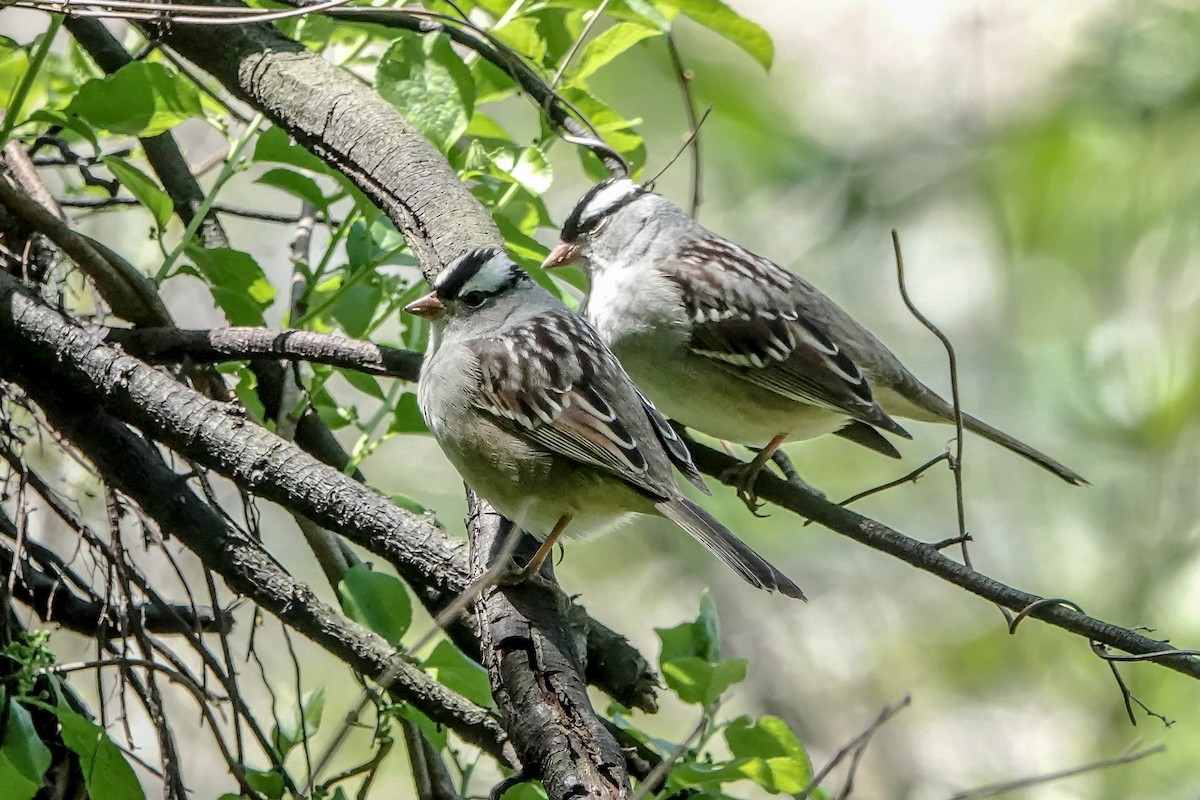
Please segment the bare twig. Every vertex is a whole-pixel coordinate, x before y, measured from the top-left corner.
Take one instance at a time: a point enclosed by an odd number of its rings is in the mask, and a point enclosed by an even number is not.
[[[685,147],[690,145],[692,153],[691,187],[689,213],[693,218],[698,218],[698,213],[702,198],[702,178],[700,141],[697,135],[702,119],[698,120],[691,86],[691,82],[694,76],[693,72],[685,67],[672,30],[666,34],[667,48],[682,96],[686,118],[690,132],[685,142]],[[711,110],[710,106],[704,113],[705,118]]]
[[[952,400],[956,433],[955,454],[950,463],[955,483],[957,521],[964,563],[971,567],[966,526],[964,492],[962,477],[962,469],[964,438],[964,428],[959,391],[957,357],[953,345],[947,336],[919,310],[909,295],[905,280],[904,262],[898,232],[895,228],[891,230],[899,289],[904,304],[918,321],[941,341],[946,351],[949,365]]]
[[[708,724],[709,714],[706,709],[695,727],[668,755],[665,759],[658,764],[653,769],[639,785],[637,790],[633,796],[632,800],[642,800],[650,793],[658,790],[672,768],[696,741],[700,738]]]
[[[843,760],[849,755],[861,753],[869,743],[874,734],[887,722],[911,703],[911,696],[905,695],[897,701],[883,708],[879,714],[869,726],[840,749],[826,765],[816,773],[808,785],[795,796],[800,800],[809,797],[819,786],[822,780]],[[852,771],[841,794],[847,794],[853,778]]]
[[[552,91],[557,87],[570,63],[604,13],[611,0],[601,0],[599,6],[594,10],[578,36],[562,59],[549,86]]]
[[[953,795],[949,800],[978,800],[1067,779],[1088,773],[1116,766],[1126,765],[1165,751],[1165,745],[1160,744],[1153,747],[1130,753],[1114,758],[1095,762],[1078,767],[1048,774],[1026,778],[971,790]]]
[[[909,482],[915,483],[923,474],[935,465],[950,458],[949,452],[943,452],[904,475],[891,481],[881,484],[853,495],[839,502],[838,505],[845,507],[873,495]]]

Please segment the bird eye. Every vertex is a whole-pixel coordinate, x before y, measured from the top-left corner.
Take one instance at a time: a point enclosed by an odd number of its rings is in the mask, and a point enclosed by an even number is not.
[[[466,306],[473,308],[478,308],[483,305],[487,298],[486,294],[480,291],[471,291],[462,296],[460,299]]]
[[[611,217],[605,216],[597,219],[590,227],[587,234],[592,235],[597,233],[607,224]]]

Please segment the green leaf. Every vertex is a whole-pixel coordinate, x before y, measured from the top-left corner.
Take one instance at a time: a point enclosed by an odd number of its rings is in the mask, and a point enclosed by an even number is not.
[[[628,7],[630,11],[636,14],[664,34],[670,30],[670,21],[648,0],[623,0],[623,4]]]
[[[277,126],[272,126],[257,137],[255,145],[254,160],[260,162],[265,161],[289,164],[293,166],[319,173],[326,173],[330,171],[326,164],[306,149],[292,141],[288,133]]]
[[[237,379],[234,389],[236,395],[251,418],[260,421],[265,420],[266,411],[257,392],[257,377],[254,372],[243,364],[219,365],[218,370],[236,375]]]
[[[82,85],[67,108],[67,112],[81,117],[91,125],[114,133],[150,137],[166,131],[188,118],[203,116],[198,90],[191,82],[161,64],[138,61],[127,65],[111,75],[90,80]]]
[[[210,286],[214,300],[224,312],[232,325],[263,326],[263,311],[269,307],[274,299],[275,290],[256,261],[247,253],[227,248],[205,248],[193,247],[188,249],[188,255]]]
[[[521,150],[515,164],[511,164],[507,171],[510,176],[522,186],[535,195],[540,195],[546,192],[552,183],[553,177],[551,166],[543,152],[537,146],[531,146]]]
[[[311,205],[318,210],[327,211],[330,202],[313,179],[290,169],[277,168],[268,171],[256,179],[256,183],[275,188],[292,195]]]
[[[720,0],[655,0],[658,7],[672,14],[680,13],[715,32],[738,46],[760,63],[764,69],[769,70],[773,62],[774,46],[768,33],[759,25],[741,16]]]
[[[5,794],[6,800],[30,800],[43,785],[43,777],[51,762],[51,752],[41,740],[33,725],[32,717],[27,709],[17,701],[7,699],[0,688],[0,706],[8,702],[7,722],[0,738],[0,786],[9,787]]]
[[[10,105],[17,88],[28,71],[30,67],[29,55],[25,48],[9,37],[0,36],[0,107],[7,109]],[[26,108],[31,107],[31,100],[35,102],[40,98],[26,97]]]
[[[427,508],[409,496],[404,494],[394,494],[390,496],[390,501],[398,507],[415,514],[424,514],[428,512]]]
[[[661,35],[659,31],[638,24],[623,22],[614,25],[606,30],[584,47],[577,67],[569,73],[573,80],[582,81],[619,56],[634,45],[645,39]]]
[[[806,759],[801,760],[789,757],[773,757],[771,758],[749,758],[739,765],[739,770],[744,776],[773,793],[795,794],[807,786],[812,779],[811,769]]]
[[[396,405],[393,418],[388,430],[388,434],[407,433],[426,433],[428,429],[418,404],[416,394],[411,392],[401,395]]]
[[[374,318],[382,298],[382,288],[376,283],[359,283],[344,290],[337,300],[329,309],[328,313],[343,329],[350,337],[361,338]]]
[[[734,659],[710,663],[701,658],[693,656],[671,660],[660,665],[666,684],[685,702],[711,708],[729,687],[745,679],[747,662],[743,659]]]
[[[148,175],[124,159],[114,156],[107,156],[102,161],[118,181],[144,206],[151,212],[158,230],[163,230],[172,216],[174,209],[171,199]]]
[[[756,756],[765,758],[782,757],[792,757],[807,760],[807,755],[803,747],[786,722],[777,717],[768,715],[762,717],[756,721],[747,716],[740,717],[725,727],[724,735],[732,754],[738,757],[749,757]]]
[[[53,710],[60,721],[63,743],[77,755],[83,772],[87,791],[91,800],[144,800],[145,796],[133,770],[118,747],[102,728],[60,703]]]
[[[347,369],[339,371],[343,378],[352,386],[359,391],[372,397],[381,400],[387,399],[378,381],[374,376],[354,370]]]
[[[291,749],[314,736],[319,728],[323,711],[325,696],[323,686],[304,694],[300,700],[283,711],[271,732],[271,741],[281,758],[285,757]]]
[[[493,705],[489,679],[485,669],[467,658],[455,645],[443,640],[423,662],[423,666],[442,684],[481,706],[488,707]]]
[[[398,710],[398,715],[416,724],[437,751],[444,749],[447,743],[448,733],[446,728],[434,722],[410,704],[405,704]]]
[[[350,569],[339,584],[338,591],[343,610],[349,618],[358,622],[381,636],[396,647],[412,622],[412,606],[408,591],[399,579],[386,573],[372,571],[360,563]]]
[[[271,800],[279,800],[283,797],[284,789],[284,781],[282,775],[273,771],[262,771],[246,767],[246,781],[252,788],[261,793]]]
[[[701,762],[681,763],[671,771],[671,779],[685,786],[705,786],[716,787],[723,783],[743,780],[745,776],[741,769],[745,760],[739,759],[715,764]]]
[[[645,162],[645,149],[643,140],[633,129],[635,125],[640,124],[640,120],[627,120],[607,105],[576,86],[566,86],[559,91],[562,96],[590,120],[606,142],[628,160],[634,172],[635,179]],[[607,170],[603,168],[592,154],[584,148],[575,148],[586,166],[593,164],[599,166],[601,177],[608,177]]]
[[[655,629],[662,643],[659,664],[685,657],[697,657],[709,663],[715,663],[721,660],[719,623],[715,606],[706,590],[700,597],[700,612],[696,620],[665,629]]]
[[[534,782],[527,782],[516,785],[510,788],[502,795],[500,800],[546,800],[547,795],[542,787]]]
[[[530,60],[536,63],[541,63],[547,52],[547,42],[538,29],[538,21],[530,17],[518,17],[499,28],[493,29],[491,33],[518,53],[525,56]]]
[[[431,34],[421,38],[405,37],[398,39],[383,56],[377,68],[375,85],[380,94],[399,109],[412,124],[433,143],[444,151],[454,144],[467,128],[474,104],[474,81],[470,71],[442,34]]]

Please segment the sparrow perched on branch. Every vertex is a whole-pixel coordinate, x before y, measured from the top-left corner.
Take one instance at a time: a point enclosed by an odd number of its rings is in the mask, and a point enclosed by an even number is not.
[[[736,481],[740,496],[754,509],[753,484],[766,462],[783,442],[836,433],[884,454],[899,458],[899,452],[879,431],[912,438],[892,417],[953,423],[954,408],[914,376],[874,335],[804,279],[702,227],[676,204],[623,177],[596,184],[578,201],[562,228],[560,240],[543,265],[550,269],[581,261],[591,285],[583,312],[635,381],[668,417],[711,436],[761,448]],[[1080,475],[1032,447],[974,417],[963,414],[964,427],[1023,456],[1070,483],[1087,483]]]
[[[467,483],[516,525],[544,541],[523,574],[534,575],[560,536],[603,530],[632,513],[666,517],[691,534],[752,585],[802,599],[804,594],[793,582],[682,493],[673,478],[672,465],[701,490],[708,491],[681,438],[636,387],[591,326],[536,283],[501,250],[485,248],[461,256],[439,274],[430,293],[405,307],[407,311],[434,321],[429,351],[421,372],[417,399],[432,434]]]

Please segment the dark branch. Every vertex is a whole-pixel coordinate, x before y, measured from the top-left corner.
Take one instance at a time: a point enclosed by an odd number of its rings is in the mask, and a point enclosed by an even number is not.
[[[232,617],[222,610],[215,610],[211,607],[174,604],[164,608],[150,602],[131,605],[124,609],[116,609],[102,599],[81,597],[69,588],[63,578],[53,576],[22,557],[19,562],[13,586],[13,597],[28,606],[44,622],[53,622],[85,636],[118,639],[128,635],[129,628],[121,622],[120,617],[136,617],[146,632],[157,634],[228,631],[232,625]],[[0,544],[0,574],[7,576],[13,568],[13,552],[7,544]],[[17,530],[11,519],[0,509],[0,533],[16,542]],[[25,541],[22,545],[28,549],[32,542]]]
[[[555,584],[531,579],[515,586],[486,590],[481,602],[487,613],[481,614],[482,640],[490,645],[483,656],[491,678],[493,695],[508,724],[510,735],[521,762],[540,776],[551,797],[627,798],[629,787],[624,755],[611,733],[593,713],[581,675],[586,652],[586,638],[557,611],[571,603]],[[511,525],[471,494],[469,516],[476,534],[472,540],[472,559],[476,574],[481,574],[504,548],[505,540],[511,533]],[[538,544],[527,536],[514,555],[519,563],[529,560]],[[549,578],[551,567],[547,563],[541,573]]]
[[[171,363],[189,359],[196,362],[209,363],[248,359],[307,361],[384,376],[417,380],[422,357],[419,353],[377,345],[366,341],[307,331],[236,327],[210,330],[184,330],[172,328],[109,329],[104,335],[105,342],[119,345],[127,352],[151,363]]]
[[[190,489],[185,479],[168,467],[157,450],[91,402],[78,402],[73,387],[51,375],[23,376],[22,385],[53,425],[95,465],[108,484],[136,502],[161,530],[172,533],[235,591],[244,595],[364,675],[373,678],[392,675],[390,689],[395,700],[411,703],[425,714],[504,763],[516,766],[505,748],[505,734],[488,712],[460,697],[406,662],[380,637],[351,622],[318,599],[312,589],[291,577],[260,545],[236,529]]]
[[[154,438],[234,481],[243,489],[280,504],[388,559],[431,611],[438,613],[465,589],[470,580],[462,547],[426,518],[405,512],[360,484],[248,420],[234,408],[207,399],[163,373],[100,342],[21,289],[14,280],[0,274],[0,330],[11,345],[0,356],[0,370],[36,374],[49,369],[74,386],[73,395],[102,403],[125,421],[137,425]],[[623,638],[587,618],[581,609],[571,611],[573,624],[586,625],[595,652],[604,652],[607,658],[595,662],[597,685],[624,704],[652,710],[654,706],[654,672]]]
[[[913,566],[937,576],[997,605],[1019,612],[1042,600],[1038,596],[1006,585],[945,556],[932,545],[912,538],[873,520],[794,487],[774,476],[763,472],[755,486],[759,497],[813,521],[869,547],[891,555]],[[1130,653],[1142,655],[1156,653],[1154,661],[1183,674],[1200,679],[1200,659],[1179,653],[1165,643],[1059,605],[1045,605],[1030,613],[1032,617],[1085,637]],[[720,480],[738,463],[736,459],[711,448],[693,443],[692,453],[697,466],[705,473]]]

